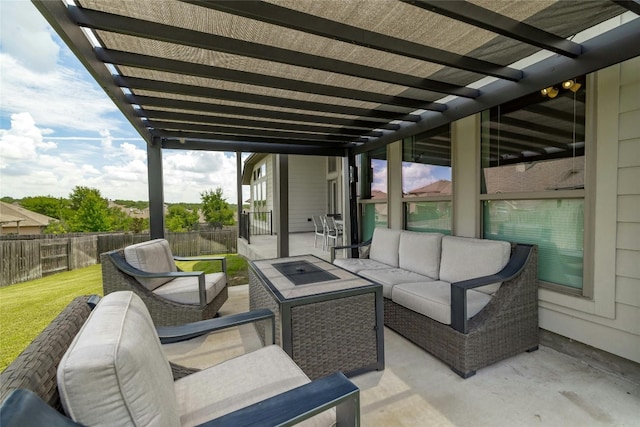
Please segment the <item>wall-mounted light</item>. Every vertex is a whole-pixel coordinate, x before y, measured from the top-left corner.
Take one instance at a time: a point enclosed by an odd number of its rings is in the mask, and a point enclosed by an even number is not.
[[[562,85],[563,89],[570,90],[575,93],[579,90],[582,85],[576,81],[574,80],[567,80],[562,83]]]
[[[561,90],[569,90],[575,93],[583,86],[575,79],[569,79],[562,82],[561,84],[545,88],[540,91],[542,95],[551,98],[557,97]]]
[[[548,87],[541,90],[541,94],[544,96],[548,96],[550,98],[554,98],[558,95],[559,91],[558,89],[552,86],[550,87]]]

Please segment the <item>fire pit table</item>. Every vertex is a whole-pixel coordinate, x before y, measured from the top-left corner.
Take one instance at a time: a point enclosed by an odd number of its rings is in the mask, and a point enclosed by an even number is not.
[[[355,375],[364,371],[384,369],[383,301],[381,285],[362,278],[312,255],[254,261],[249,262],[250,309],[269,308],[275,313],[276,340],[309,377],[313,379],[341,370],[346,375]],[[263,341],[265,331],[258,328]]]

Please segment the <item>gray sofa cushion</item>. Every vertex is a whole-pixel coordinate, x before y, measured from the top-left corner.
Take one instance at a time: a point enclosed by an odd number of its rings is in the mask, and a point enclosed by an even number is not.
[[[444,236],[442,240],[442,249],[439,279],[448,282],[456,282],[494,274],[502,270],[509,260],[511,251],[511,246],[509,242],[449,236]],[[474,289],[488,294],[495,294],[501,283],[497,283]]]
[[[199,297],[198,277],[181,277],[172,280],[161,286],[153,290],[154,293],[167,299],[179,303],[196,305],[200,304]],[[227,283],[226,275],[221,272],[216,273],[205,274],[206,304],[210,303],[225,287]]]
[[[444,235],[440,233],[426,233],[407,231],[403,231],[400,236],[399,247],[399,267],[408,270],[424,275],[430,278],[439,279],[439,273],[441,250],[441,241]]]
[[[451,324],[451,286],[449,282],[439,281],[432,282],[423,282],[399,284],[393,287],[392,294],[392,300],[396,303],[425,316],[444,324]],[[488,304],[492,297],[482,292],[470,290],[467,293],[467,318],[473,317]]]
[[[399,268],[386,268],[388,269],[368,270],[363,270],[358,273],[359,275],[382,285],[383,289],[383,296],[390,299],[392,295],[392,289],[395,285],[403,283],[418,282],[430,281],[434,279],[417,273]]]
[[[386,264],[392,267],[399,267],[399,243],[402,230],[398,230],[382,228],[375,228],[372,239],[371,247],[369,255],[370,259]]]
[[[168,242],[164,239],[156,239],[132,245],[125,248],[124,253],[126,261],[132,266],[142,271],[155,273],[176,272],[177,268]],[[171,280],[169,276],[168,278],[159,278],[147,279],[139,278],[138,281],[148,289],[152,291]]]
[[[381,262],[369,259],[351,258],[338,258],[333,261],[333,264],[338,266],[353,273],[358,273],[363,270],[369,270],[386,269],[390,268],[390,266]]]

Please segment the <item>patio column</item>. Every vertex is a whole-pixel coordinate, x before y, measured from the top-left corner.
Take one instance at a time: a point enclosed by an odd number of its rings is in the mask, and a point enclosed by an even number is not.
[[[163,179],[161,139],[155,136],[147,146],[148,188],[149,186],[149,215],[150,239],[164,238],[164,214]]]
[[[236,155],[236,167],[237,185],[236,183],[237,191],[237,215],[238,227],[240,227],[241,215],[243,211],[243,204],[242,181],[242,152],[237,150]]]
[[[350,150],[347,159],[347,173],[343,174],[348,182],[348,211],[346,220],[349,220],[349,225],[345,231],[345,233],[349,232],[349,242],[344,244],[353,244],[359,241],[358,212],[358,208],[357,199],[358,201],[357,190],[358,172],[356,162],[356,156],[354,155],[352,150]],[[357,259],[358,255],[357,247],[351,250],[351,256]]]
[[[452,231],[455,236],[472,237],[481,237],[480,219],[481,215],[481,209],[479,197],[480,179],[480,115],[476,114],[452,123],[451,127],[452,143],[452,167],[453,203]]]
[[[289,178],[288,173],[288,155],[284,154],[277,154],[275,160],[275,197],[276,207],[275,211],[276,219],[277,241],[277,257],[289,257],[289,237],[288,182]]]

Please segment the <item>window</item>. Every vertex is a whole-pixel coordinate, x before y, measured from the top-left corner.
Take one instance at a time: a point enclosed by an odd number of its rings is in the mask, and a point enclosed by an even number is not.
[[[568,291],[581,292],[583,285],[585,159],[586,81],[583,76],[483,112],[482,117],[482,174],[483,232],[485,238],[537,244],[539,256],[539,278],[543,284]]]
[[[414,231],[439,232],[451,234],[451,197],[452,193],[451,170],[451,143],[450,126],[446,125],[425,133],[403,140],[402,184],[405,219],[405,229]]]
[[[253,210],[257,212],[263,211],[266,209],[267,201],[267,184],[266,163],[263,163],[254,169],[253,174],[254,181],[252,187],[252,196]]]
[[[327,160],[327,173],[330,174],[336,173],[338,170],[338,158],[336,157],[328,157]]]
[[[361,176],[360,181],[362,184],[361,214],[362,222],[362,239],[366,240],[372,237],[374,228],[377,227],[386,227],[388,223],[387,198],[387,155],[386,146],[376,150],[364,154],[361,158]]]

